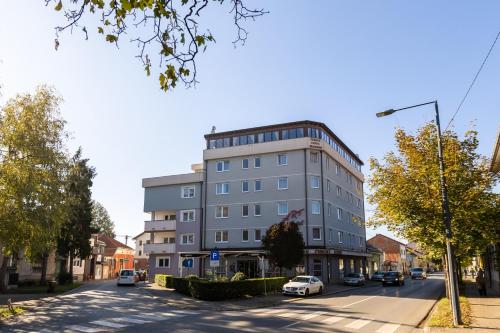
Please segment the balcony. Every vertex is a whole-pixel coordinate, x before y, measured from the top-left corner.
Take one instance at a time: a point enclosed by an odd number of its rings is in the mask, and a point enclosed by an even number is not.
[[[171,231],[176,231],[176,221],[174,220],[157,220],[155,221],[145,221],[144,226],[144,231],[147,232]]]
[[[171,243],[152,243],[150,244],[144,244],[144,253],[149,254],[154,254],[171,253],[175,253],[175,244]]]

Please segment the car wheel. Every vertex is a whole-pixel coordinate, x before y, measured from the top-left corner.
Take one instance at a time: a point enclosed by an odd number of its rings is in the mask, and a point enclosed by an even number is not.
[[[309,289],[306,289],[305,292],[305,297],[309,296]]]
[[[322,285],[319,289],[319,292],[318,292],[320,295],[323,294],[323,288]]]

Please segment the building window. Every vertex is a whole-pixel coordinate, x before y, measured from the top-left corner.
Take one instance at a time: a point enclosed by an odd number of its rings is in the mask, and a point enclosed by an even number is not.
[[[224,231],[216,231],[215,234],[215,242],[218,243],[224,243],[228,242],[228,231],[226,230]]]
[[[141,240],[139,240],[139,246],[143,245],[143,241]]]
[[[328,203],[328,209],[327,207],[328,212],[328,216],[331,216],[332,212],[332,204],[330,203]]]
[[[248,230],[242,230],[242,241],[244,242],[248,242],[249,238],[249,234]]]
[[[284,190],[288,189],[288,177],[279,177],[278,180],[278,190]]]
[[[339,271],[343,273],[344,267],[344,259],[339,259]]]
[[[187,245],[194,244],[194,234],[192,233],[188,233],[190,234],[181,234],[181,244],[183,245]]]
[[[249,184],[248,180],[244,180],[243,182],[242,180],[242,192],[249,192]]]
[[[248,217],[249,213],[249,206],[247,205],[242,205],[242,217]]]
[[[261,230],[260,229],[256,229],[255,232],[255,239],[254,237],[255,242],[260,242],[262,238]]]
[[[254,160],[254,168],[261,168],[261,158],[259,157],[255,157]]]
[[[277,161],[279,166],[289,165],[288,164],[288,158],[287,154],[278,154],[278,158]]]
[[[288,213],[288,202],[284,201],[280,201],[282,202],[278,202],[278,215],[287,215]]]
[[[216,195],[228,194],[229,192],[229,183],[216,183]]]
[[[330,192],[331,190],[331,184],[330,180],[327,180],[327,191]]]
[[[156,267],[159,268],[169,268],[170,266],[170,257],[157,257],[156,260]]]
[[[361,201],[358,197],[357,199],[357,207],[359,208],[361,204]]]
[[[228,213],[229,207],[227,206],[216,206],[216,210],[215,217],[218,218],[228,218]]]
[[[183,210],[185,211],[181,211],[181,222],[191,222],[195,221],[195,210]]]
[[[327,170],[331,169],[330,168],[330,159],[327,155],[326,160],[326,162],[325,160]]]
[[[339,231],[338,234],[339,243],[343,243],[343,232],[341,231]]]
[[[359,237],[359,246],[362,247],[364,243],[363,237]]]
[[[321,240],[321,228],[319,227],[313,227],[312,230],[312,234],[313,240]]]
[[[220,172],[229,171],[229,168],[230,162],[227,160],[223,161],[217,161],[216,164],[216,172]]]
[[[262,181],[260,180],[255,180],[254,183],[254,191],[262,191]]]
[[[337,196],[341,196],[341,193],[342,191],[340,186],[337,186]]]
[[[333,231],[334,230],[330,229],[328,231],[328,241],[331,242],[333,241]]]
[[[182,199],[183,198],[194,198],[195,196],[195,186],[183,186],[181,192]]]
[[[254,207],[254,216],[261,216],[261,204],[255,204]]]
[[[311,152],[310,155],[310,162],[313,163],[319,163],[319,153],[315,152]]]
[[[342,214],[343,216],[342,211],[342,210],[341,208],[337,208],[337,214],[338,220],[342,220]]]
[[[312,207],[311,212],[313,215],[317,215],[321,214],[321,206],[320,201],[314,200],[312,202]]]
[[[311,187],[314,188],[319,188],[320,186],[320,177],[318,176],[311,176]]]
[[[321,277],[322,275],[322,261],[318,259],[314,259],[316,260],[313,260],[313,275],[316,276]],[[314,278],[313,279],[313,280],[316,279],[317,282],[319,280],[315,278]]]
[[[142,251],[140,250],[138,252],[140,257],[142,255]]]
[[[242,162],[242,169],[248,169],[249,167],[249,159],[243,159]]]
[[[336,174],[340,174],[340,165],[338,164],[336,164],[335,168],[335,172]]]

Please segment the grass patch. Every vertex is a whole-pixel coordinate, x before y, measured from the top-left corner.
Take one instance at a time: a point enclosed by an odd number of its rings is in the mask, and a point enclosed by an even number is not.
[[[13,312],[9,310],[7,306],[0,306],[0,320],[2,320],[14,315],[16,315],[21,313],[25,310],[20,307],[14,306],[14,310]]]
[[[16,294],[34,294],[47,293],[47,290],[48,286],[40,285],[33,285],[31,286],[21,286],[16,289],[9,290],[9,293]],[[78,287],[82,284],[78,282],[74,282],[74,283],[62,285],[56,285],[55,288],[55,293],[62,293]]]
[[[427,324],[428,326],[433,327],[453,327],[453,320],[451,308],[449,299],[445,297],[440,300],[437,304]],[[463,326],[466,327],[470,326],[471,320],[471,310],[470,305],[466,297],[460,296],[460,305],[462,317]]]

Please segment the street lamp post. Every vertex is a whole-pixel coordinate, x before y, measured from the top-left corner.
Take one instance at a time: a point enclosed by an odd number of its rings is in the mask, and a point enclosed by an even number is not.
[[[447,263],[449,280],[451,307],[452,309],[454,325],[458,325],[461,324],[461,313],[459,303],[458,285],[454,251],[451,242],[452,235],[451,224],[451,215],[449,210],[449,206],[445,174],[445,169],[443,155],[442,141],[439,115],[438,102],[435,101],[424,103],[398,109],[390,109],[376,114],[377,117],[381,117],[390,115],[398,111],[414,108],[431,104],[434,104],[435,108],[436,125],[438,136],[438,152],[440,176],[441,194],[442,200],[443,220],[445,228],[447,255]]]

